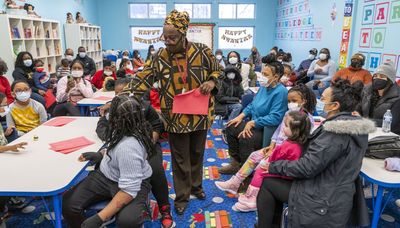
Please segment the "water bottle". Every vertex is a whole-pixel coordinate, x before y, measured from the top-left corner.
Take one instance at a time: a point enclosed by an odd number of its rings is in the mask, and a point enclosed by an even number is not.
[[[392,115],[390,110],[387,110],[383,117],[382,130],[383,132],[387,133],[391,132]]]

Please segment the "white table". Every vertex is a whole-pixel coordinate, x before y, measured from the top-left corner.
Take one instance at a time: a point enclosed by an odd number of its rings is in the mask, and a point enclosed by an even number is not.
[[[364,158],[363,161],[360,175],[373,184],[376,184],[378,187],[378,189],[376,197],[376,201],[373,200],[373,217],[371,227],[376,228],[382,211],[381,212],[382,204],[383,192],[385,188],[400,188],[400,172],[393,172],[387,171],[384,167],[384,160],[378,159]],[[378,136],[392,136],[397,134],[391,133],[385,133],[379,128],[376,132],[369,135],[369,139],[372,139]]]
[[[52,196],[55,216],[55,224],[57,228],[61,228],[61,205],[62,193],[74,185],[80,175],[86,168],[88,162],[78,162],[79,155],[84,152],[96,152],[102,147],[103,143],[97,136],[95,130],[99,117],[74,117],[76,120],[62,127],[52,127],[42,125],[19,138],[12,143],[27,142],[28,144],[24,150],[19,152],[8,152],[0,154],[0,196]],[[49,149],[49,143],[75,138],[75,137],[84,136],[95,143],[82,149],[69,154],[64,154],[53,151]],[[38,141],[33,140],[33,136],[38,136]]]
[[[114,91],[108,92],[97,91],[93,96],[92,98],[85,98],[76,103],[78,107],[79,105],[80,109],[81,115],[86,116],[88,107],[98,107],[104,105],[109,101],[110,101],[115,97],[115,93]],[[94,99],[98,97],[108,97],[111,99],[109,100],[100,100]]]

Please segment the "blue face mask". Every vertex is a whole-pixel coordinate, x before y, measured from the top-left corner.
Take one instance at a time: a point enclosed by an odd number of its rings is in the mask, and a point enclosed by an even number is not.
[[[323,102],[319,99],[317,99],[316,110],[319,116],[321,116],[325,118],[327,114],[328,113],[325,113],[324,109],[325,103]]]

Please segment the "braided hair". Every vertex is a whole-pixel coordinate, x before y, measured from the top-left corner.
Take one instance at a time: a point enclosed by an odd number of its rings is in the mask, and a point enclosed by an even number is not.
[[[356,110],[358,106],[362,99],[361,94],[361,93],[363,89],[363,85],[361,82],[357,82],[352,85],[348,80],[338,79],[333,82],[331,86],[332,92],[332,97],[331,101],[340,103],[340,112],[352,112]]]
[[[111,103],[109,122],[110,126],[107,132],[106,143],[108,146],[107,155],[112,149],[116,147],[123,137],[127,136],[131,136],[135,137],[144,148],[147,152],[148,158],[152,157],[152,152],[154,148],[151,137],[151,128],[150,124],[146,121],[143,108],[141,104],[135,97],[126,95],[121,95],[114,97]]]
[[[315,110],[317,102],[314,92],[305,85],[301,83],[299,83],[293,87],[288,91],[289,93],[294,92],[301,96],[302,100],[306,102],[305,103],[303,106],[303,110],[304,108],[308,113],[313,114]]]

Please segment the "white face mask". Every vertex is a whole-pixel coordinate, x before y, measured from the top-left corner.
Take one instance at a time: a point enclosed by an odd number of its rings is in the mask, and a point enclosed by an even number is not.
[[[67,60],[71,62],[72,60],[73,62],[73,56],[71,55],[66,55],[65,57]]]
[[[290,79],[285,75],[284,74],[281,78],[282,83],[283,82],[286,82]]]
[[[133,66],[130,64],[126,66],[128,67],[127,68],[131,70],[133,70]]]
[[[81,58],[85,58],[86,56],[86,52],[79,52],[80,59]]]
[[[150,54],[153,55],[157,52],[154,51],[151,51]]]
[[[229,63],[233,65],[237,64],[238,62],[238,58],[236,57],[233,57],[229,58]]]
[[[139,54],[138,53],[137,58],[141,58],[141,55]]]
[[[129,56],[122,56],[122,59],[129,59]]]
[[[17,92],[16,95],[16,99],[19,101],[24,102],[28,101],[29,97],[30,99],[31,93],[32,92]]]
[[[222,55],[216,55],[216,59],[218,60],[222,60]]]
[[[309,60],[314,60],[315,59],[315,55],[311,54],[309,56]]]
[[[10,108],[8,106],[4,106],[4,108],[3,106],[4,112],[1,112],[0,115],[2,117],[6,116],[10,111]]]
[[[75,70],[71,71],[71,76],[75,78],[79,78],[83,76],[83,71],[79,70]]]
[[[259,81],[261,87],[268,87],[270,83],[269,84],[269,79],[264,77]]]
[[[227,78],[233,80],[235,77],[236,76],[235,73],[231,72],[227,74]]]
[[[112,71],[108,71],[108,69],[106,72],[106,69],[103,73],[107,76],[111,76],[113,72]]]
[[[322,60],[326,60],[327,58],[327,54],[323,53],[322,52],[319,56],[319,59]]]
[[[23,60],[24,65],[27,67],[31,67],[32,65],[32,60],[30,59],[26,59],[28,60]]]
[[[292,103],[288,103],[288,110],[291,111],[300,111],[301,107],[298,103],[290,102]]]

